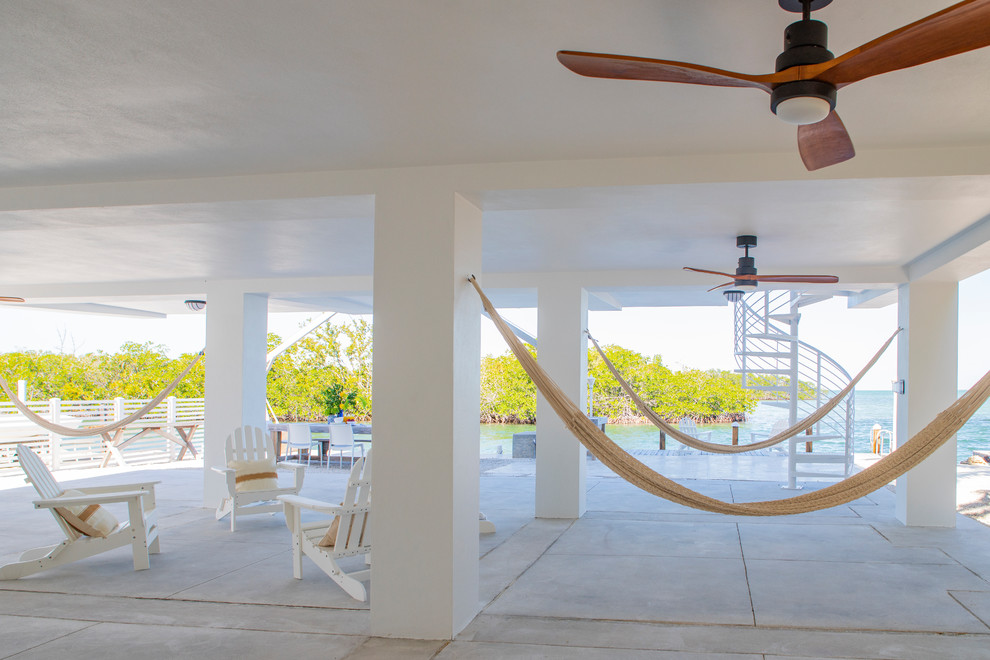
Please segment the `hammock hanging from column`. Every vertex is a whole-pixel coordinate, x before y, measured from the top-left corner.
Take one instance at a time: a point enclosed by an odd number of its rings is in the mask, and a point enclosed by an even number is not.
[[[807,417],[768,439],[744,445],[729,445],[707,442],[693,437],[668,424],[637,395],[629,383],[625,381],[594,338],[586,332],[609,370],[643,415],[660,430],[684,444],[699,450],[725,454],[738,453],[766,448],[777,444],[810,428],[830,412],[851,392],[861,379],[879,359],[902,329],[898,328],[856,376],[837,394]]]
[[[141,418],[161,403],[187,375],[198,361],[205,353],[204,347],[193,359],[179,375],[160,393],[147,404],[127,417],[102,427],[73,428],[56,424],[35,413],[23,402],[13,394],[6,380],[0,375],[0,386],[19,411],[31,421],[49,431],[65,437],[86,437],[109,433],[134,422]]]
[[[502,336],[538,389],[567,427],[594,456],[621,477],[645,491],[685,506],[727,515],[768,516],[805,513],[845,504],[877,490],[919,464],[951,438],[990,396],[990,371],[986,374],[968,391],[904,444],[868,468],[839,482],[815,491],[780,500],[742,503],[725,502],[702,494],[681,485],[651,469],[617,445],[589,419],[579,407],[570,400],[515,336],[499,315],[472,275],[469,279],[478,293],[483,305]]]

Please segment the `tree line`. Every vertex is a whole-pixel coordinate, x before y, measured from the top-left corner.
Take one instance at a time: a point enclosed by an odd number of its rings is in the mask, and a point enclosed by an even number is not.
[[[323,325],[276,358],[267,377],[267,399],[276,416],[282,421],[314,421],[343,411],[360,419],[371,419],[372,324],[360,318],[345,323]],[[80,355],[35,351],[0,353],[0,371],[13,387],[17,380],[26,380],[28,400],[88,400],[118,398],[148,399],[156,395],[194,358],[192,353],[169,359],[165,346],[128,342],[116,353],[96,352]],[[648,356],[610,344],[602,349],[640,396],[665,419],[674,420],[687,416],[702,422],[739,421],[756,407],[757,395],[742,388],[740,377],[728,371],[688,369],[673,371],[663,364],[660,356]],[[509,353],[481,358],[481,422],[510,423],[535,423],[536,413],[536,388],[513,356]],[[643,421],[597,353],[589,350],[589,375],[593,377],[592,400],[594,414],[608,417],[614,423]],[[208,354],[176,388],[175,397],[203,398]],[[272,350],[282,338],[270,333],[267,346]]]
[[[742,388],[740,376],[729,371],[689,369],[674,371],[664,365],[660,356],[649,356],[614,345],[605,345],[602,350],[639,396],[664,419],[671,422],[686,417],[705,423],[743,421],[746,414],[754,410],[759,399],[757,393]],[[489,356],[482,359],[481,396],[481,418],[484,423],[536,423],[536,388],[513,355],[507,354],[495,357]],[[588,375],[595,379],[589,390],[591,409],[596,416],[607,416],[611,423],[641,423],[645,421],[596,351],[588,349]]]

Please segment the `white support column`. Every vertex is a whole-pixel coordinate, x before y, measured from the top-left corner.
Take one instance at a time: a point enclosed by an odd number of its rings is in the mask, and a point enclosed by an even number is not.
[[[898,294],[898,323],[904,329],[898,340],[898,378],[906,382],[905,393],[895,396],[895,434],[898,448],[957,398],[958,342],[958,284],[954,282],[915,282],[900,287]],[[907,526],[954,527],[956,514],[956,441],[954,437],[921,464],[897,480],[896,517]]]
[[[237,427],[250,424],[264,429],[266,425],[265,408],[266,383],[265,360],[267,345],[267,294],[245,293],[233,283],[217,282],[209,284],[206,329],[206,357],[204,448],[204,507],[216,507],[225,492],[221,475],[212,471],[211,467],[224,465],[224,443],[227,436]]]
[[[467,279],[471,273],[481,277],[481,211],[461,196],[428,183],[404,181],[376,196],[374,272],[374,456],[373,489],[374,494],[371,629],[373,635],[426,639],[452,639],[479,611],[479,501],[480,301]]]
[[[584,331],[587,327],[588,313],[588,293],[565,276],[552,276],[541,281],[538,288],[538,361],[568,396],[585,410],[587,397],[587,340]],[[566,427],[543,397],[538,394],[537,405],[536,489],[535,513],[538,518],[578,518],[586,511],[586,450]]]

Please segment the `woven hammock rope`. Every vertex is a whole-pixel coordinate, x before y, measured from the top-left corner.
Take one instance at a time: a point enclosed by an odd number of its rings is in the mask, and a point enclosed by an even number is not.
[[[660,430],[688,446],[709,452],[730,454],[756,450],[773,446],[810,428],[829,413],[851,392],[861,379],[879,359],[902,329],[898,328],[864,367],[848,384],[827,402],[807,417],[768,439],[744,445],[729,445],[707,442],[691,436],[668,424],[637,395],[631,386],[621,375],[606,355],[593,336],[586,332],[597,351],[612,374],[643,415]]]
[[[538,389],[567,427],[594,456],[621,477],[645,491],[685,506],[716,513],[747,516],[769,516],[805,513],[849,503],[884,486],[922,462],[954,435],[977,409],[990,397],[990,371],[986,374],[967,392],[903,445],[866,469],[839,482],[815,491],[780,500],[740,503],[725,502],[699,493],[679,484],[651,469],[617,445],[589,419],[579,407],[571,401],[525,348],[498,314],[491,302],[485,295],[474,276],[469,279],[478,293],[483,305],[502,336]]]
[[[13,394],[6,380],[0,375],[0,386],[19,411],[31,421],[45,429],[62,436],[71,437],[85,437],[109,433],[127,425],[141,418],[161,403],[187,375],[198,361],[205,353],[204,347],[193,359],[179,375],[160,393],[147,404],[127,417],[102,427],[72,428],[56,424],[35,413],[23,402]]]

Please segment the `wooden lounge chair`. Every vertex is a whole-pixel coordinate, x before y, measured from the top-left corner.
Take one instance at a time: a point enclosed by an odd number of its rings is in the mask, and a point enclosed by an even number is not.
[[[298,493],[302,486],[305,474],[305,465],[276,463],[276,455],[271,438],[258,427],[245,426],[236,430],[226,439],[225,450],[226,468],[213,467],[214,471],[224,475],[227,494],[216,510],[216,520],[230,514],[231,532],[236,531],[236,516],[261,513],[275,513],[281,510],[281,505],[276,501],[279,495]],[[280,469],[294,471],[294,480],[292,486],[278,486],[277,473]]]
[[[42,498],[33,502],[36,509],[48,508],[65,535],[65,539],[59,544],[28,550],[21,555],[18,561],[0,567],[0,579],[16,579],[130,544],[133,549],[133,570],[150,569],[149,553],[159,553],[158,527],[155,505],[154,482],[139,483],[115,486],[77,488],[67,491],[60,486],[41,459],[25,445],[21,444],[17,446],[18,460],[27,477]],[[121,524],[101,506],[110,503],[127,503],[129,520]]]
[[[362,582],[370,577],[370,568],[346,573],[337,562],[342,558],[364,555],[369,565],[371,547],[369,526],[371,490],[371,450],[365,456],[353,462],[343,503],[337,505],[292,495],[281,495],[278,499],[284,504],[286,523],[292,536],[293,564],[293,574],[296,579],[302,579],[302,558],[304,554],[308,557],[349,595],[359,601],[367,601],[367,590]],[[315,522],[302,522],[303,509],[332,517]]]

